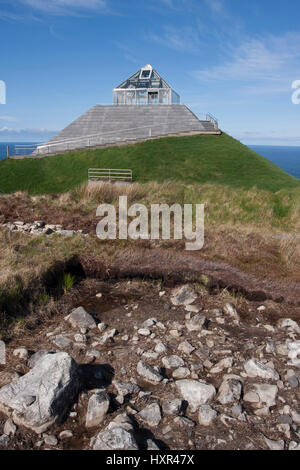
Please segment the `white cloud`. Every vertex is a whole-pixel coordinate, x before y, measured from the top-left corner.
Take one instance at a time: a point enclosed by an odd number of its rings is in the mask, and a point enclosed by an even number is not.
[[[222,0],[205,0],[205,2],[211,9],[214,13],[219,13],[217,14],[224,13],[224,5]]]
[[[0,116],[0,121],[12,122],[16,122],[18,120],[15,117],[11,116],[3,115],[5,116]]]
[[[175,50],[180,51],[194,52],[198,50],[201,44],[198,32],[194,28],[190,27],[176,28],[172,26],[165,26],[162,33],[158,34],[151,34],[150,39],[155,42]]]
[[[24,4],[37,10],[48,13],[58,15],[62,15],[75,12],[87,10],[105,10],[107,6],[106,0],[19,0]]]
[[[263,38],[254,38],[246,40],[236,48],[229,47],[228,57],[223,64],[215,65],[208,68],[196,71],[192,74],[201,80],[234,81],[250,82],[252,81],[271,82],[279,87],[288,80],[296,79],[300,55],[300,33],[288,33],[281,37],[270,36]]]

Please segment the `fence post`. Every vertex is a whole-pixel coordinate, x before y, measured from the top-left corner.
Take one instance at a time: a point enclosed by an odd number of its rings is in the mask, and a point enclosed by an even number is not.
[[[9,160],[9,146],[8,144],[6,149],[7,157]]]

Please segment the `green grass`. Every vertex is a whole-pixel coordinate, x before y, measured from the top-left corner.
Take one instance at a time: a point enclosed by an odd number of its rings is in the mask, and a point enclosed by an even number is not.
[[[26,190],[29,194],[62,193],[74,188],[87,180],[87,171],[89,167],[110,168],[128,168],[133,170],[134,180],[140,182],[174,180],[190,184],[197,183],[214,183],[223,184],[231,187],[249,189],[254,187],[274,192],[282,189],[300,187],[300,181],[286,173],[281,169],[236,140],[224,133],[219,136],[198,135],[183,137],[171,137],[148,141],[134,145],[77,151],[55,156],[38,159],[10,160],[4,160],[0,162],[0,190],[9,193]]]

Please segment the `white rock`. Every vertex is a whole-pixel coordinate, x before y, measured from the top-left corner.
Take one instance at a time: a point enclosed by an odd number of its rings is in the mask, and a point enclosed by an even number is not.
[[[184,361],[181,357],[175,355],[171,356],[162,358],[162,362],[164,366],[168,369],[176,368],[184,366],[185,362]]]
[[[236,320],[239,320],[240,318],[240,317],[236,310],[231,304],[227,303],[224,307],[223,309],[224,313],[228,315],[230,317]]]
[[[287,319],[282,319],[278,321],[277,326],[280,328],[286,328],[299,334],[300,332],[300,328],[299,326],[294,320],[286,318]]]
[[[109,408],[110,402],[109,398],[105,391],[100,391],[91,396],[89,400],[86,418],[86,427],[89,428],[95,427],[99,425],[103,422],[105,418]]]
[[[221,404],[225,405],[226,404],[238,402],[240,400],[242,392],[242,382],[240,376],[228,375],[223,377],[223,381],[219,389],[218,396],[218,400]]]
[[[0,389],[0,410],[6,414],[11,415],[14,422],[19,425],[22,425],[38,433],[44,432],[64,415],[70,406],[74,401],[79,389],[79,378],[78,367],[74,360],[66,353],[49,354],[42,359],[37,364],[30,372],[8,385],[6,385]]]
[[[244,364],[244,368],[249,378],[250,377],[260,377],[264,379],[277,381],[280,378],[278,373],[272,368],[265,365],[253,359],[251,359]]]
[[[158,426],[162,418],[162,417],[159,405],[156,403],[154,403],[148,406],[138,413],[138,416],[151,427]]]
[[[193,288],[187,285],[183,285],[176,288],[172,290],[171,295],[171,300],[172,304],[176,306],[183,305],[189,305],[193,303],[197,298],[197,295]]]
[[[285,444],[283,440],[279,440],[277,441],[269,439],[268,438],[264,436],[264,439],[269,449],[275,451],[283,451],[285,446]]]
[[[178,349],[179,351],[183,352],[188,355],[192,354],[195,349],[188,341],[183,341],[183,342],[179,344]]]
[[[201,405],[199,409],[198,418],[199,424],[203,426],[210,426],[217,416],[217,412],[209,405]]]
[[[175,379],[182,379],[186,378],[190,376],[190,372],[188,368],[184,367],[180,367],[173,371],[172,376]]]
[[[155,351],[160,354],[165,353],[167,350],[166,346],[161,342],[160,342],[158,343],[157,343],[155,347]]]
[[[194,412],[198,410],[200,406],[208,403],[212,401],[216,395],[216,390],[213,385],[209,385],[205,383],[194,380],[184,379],[176,382],[176,386],[183,399],[187,401],[192,412]]]
[[[163,376],[158,372],[151,366],[143,361],[139,361],[137,365],[137,370],[138,374],[146,380],[151,382],[154,383],[159,383],[163,380]]]
[[[221,372],[225,369],[232,367],[233,363],[233,358],[231,357],[227,357],[218,362],[215,366],[210,369],[210,373],[215,374],[217,374]]]
[[[186,328],[191,332],[196,331],[200,331],[204,328],[207,323],[207,319],[204,315],[198,314],[186,321]]]
[[[24,348],[18,348],[20,349],[15,349],[13,352],[13,356],[18,357],[21,359],[26,360],[28,359],[28,354],[29,356],[28,350]]]
[[[16,426],[11,419],[8,419],[5,423],[3,430],[6,435],[10,436],[14,436],[16,432],[17,428]]]
[[[138,330],[138,334],[142,336],[147,336],[151,335],[151,331],[150,330],[146,328],[143,328]]]
[[[91,315],[87,313],[83,307],[78,307],[78,308],[72,311],[68,318],[68,322],[70,323],[73,328],[83,328],[92,329],[97,327],[95,326],[97,326],[95,321]]]
[[[268,408],[276,405],[276,399],[278,392],[278,387],[274,385],[264,384],[251,384],[248,389],[244,396],[244,401],[252,403],[255,407],[259,408],[266,407]]]

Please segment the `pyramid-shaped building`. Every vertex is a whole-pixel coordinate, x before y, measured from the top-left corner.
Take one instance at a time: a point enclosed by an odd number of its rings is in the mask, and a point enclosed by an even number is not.
[[[96,105],[81,116],[48,142],[39,146],[35,152],[36,155],[44,155],[55,154],[77,149],[98,147],[121,144],[129,142],[173,135],[206,134],[220,134],[217,120],[207,113],[205,120],[201,120],[186,106],[180,104],[180,96],[158,73],[151,65],[146,65],[113,90],[113,105]]]

